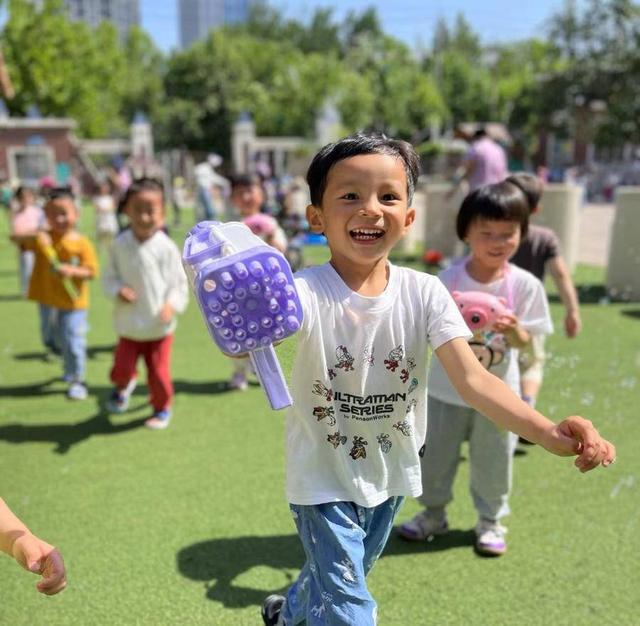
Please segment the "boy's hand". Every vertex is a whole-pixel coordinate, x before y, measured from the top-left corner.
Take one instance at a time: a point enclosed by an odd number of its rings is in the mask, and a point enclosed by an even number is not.
[[[137,295],[135,291],[128,285],[123,285],[120,289],[117,294],[119,298],[125,302],[130,303],[134,303],[137,299]]]
[[[27,532],[19,536],[13,543],[12,552],[14,558],[22,567],[31,572],[42,575],[42,580],[37,583],[36,587],[42,594],[53,595],[66,588],[66,573],[64,564],[61,554],[52,546],[32,534]]]
[[[580,316],[578,312],[571,312],[567,314],[564,321],[565,331],[567,337],[572,338],[576,337],[582,328],[582,324]]]
[[[175,310],[173,308],[169,303],[165,303],[161,309],[159,315],[160,321],[165,324],[170,323],[173,318],[175,314]]]
[[[576,454],[575,466],[583,473],[591,470],[601,464],[606,467],[615,462],[616,452],[614,445],[602,437],[590,421],[578,416],[570,416],[560,423],[556,424],[549,434],[549,438],[542,442],[543,446],[552,453],[562,456],[570,456]]]

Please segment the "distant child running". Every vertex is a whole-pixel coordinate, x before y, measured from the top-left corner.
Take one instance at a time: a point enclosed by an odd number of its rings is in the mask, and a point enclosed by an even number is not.
[[[246,175],[233,176],[231,183],[231,201],[234,207],[239,213],[242,221],[253,233],[284,254],[287,247],[287,239],[285,234],[274,217],[261,212],[265,196],[260,177],[256,175]],[[244,391],[248,388],[247,374],[251,369],[251,364],[248,358],[233,359],[234,371],[229,386],[233,389]]]
[[[43,211],[35,202],[35,197],[33,191],[27,187],[19,187],[15,194],[16,205],[12,209],[10,215],[10,232],[13,237],[27,236],[34,233],[43,228],[45,219]],[[19,266],[21,293],[26,296],[35,258],[33,250],[26,249],[24,244],[18,244],[19,256]]]
[[[531,224],[510,262],[534,274],[539,280],[543,281],[547,269],[551,275],[565,309],[564,329],[567,337],[574,338],[580,332],[582,325],[579,309],[579,302],[571,274],[561,253],[558,238],[551,229]],[[545,343],[546,335],[540,334],[532,337],[532,341],[529,347],[521,352],[519,361],[521,377],[521,391],[523,400],[535,407],[536,401],[543,379],[543,369],[545,358]],[[541,210],[542,183],[538,177],[524,173],[510,175],[507,180],[520,188],[526,196],[531,216]]]
[[[458,237],[470,247],[470,254],[463,261],[444,270],[439,277],[450,292],[485,292],[501,298],[512,313],[500,318],[491,328],[475,334],[469,343],[485,370],[504,381],[514,394],[520,394],[518,351],[526,347],[534,337],[553,332],[543,284],[531,274],[508,262],[528,228],[529,208],[522,191],[512,183],[503,182],[478,188],[464,199],[457,218]],[[509,513],[508,499],[511,486],[513,455],[518,437],[485,416],[481,407],[471,406],[446,369],[446,363],[438,358],[433,360],[429,375],[428,398],[429,427],[422,467],[423,496],[419,499],[427,508],[399,528],[399,534],[406,539],[421,540],[448,530],[445,508],[452,499],[452,489],[463,441],[469,440],[471,493],[478,516],[476,549],[481,553],[500,555],[506,551],[505,529],[499,521]]]
[[[49,231],[17,236],[12,238],[35,253],[35,262],[29,285],[28,298],[39,303],[41,337],[44,345],[55,353],[62,355],[64,367],[64,380],[69,383],[67,395],[71,400],[84,400],[88,394],[85,382],[86,358],[87,309],[89,302],[88,281],[96,276],[98,268],[95,252],[90,241],[75,230],[78,214],[73,194],[68,187],[52,188],[48,193],[44,210]]]
[[[114,325],[119,338],[114,357],[111,379],[115,386],[108,408],[112,413],[126,412],[137,378],[136,366],[138,358],[143,356],[147,369],[149,391],[153,414],[144,424],[151,429],[164,429],[169,425],[173,395],[170,367],[171,353],[177,314],[185,310],[188,300],[187,280],[181,264],[181,256],[176,245],[162,230],[165,218],[163,188],[158,181],[143,178],[133,182],[126,192],[122,207],[131,227],[124,231],[114,240],[104,278],[104,291],[109,296],[115,298]]]
[[[4,552],[16,560],[24,569],[35,574],[41,575],[42,579],[36,585],[37,590],[46,595],[54,595],[66,588],[66,573],[64,563],[61,555],[57,549],[31,533],[21,520],[11,511],[2,498],[0,498],[0,551]]]
[[[343,624],[369,626],[376,623],[377,608],[364,579],[384,548],[396,514],[405,496],[421,494],[420,450],[426,435],[426,382],[428,349],[430,345],[466,403],[485,413],[500,427],[521,433],[559,455],[578,455],[576,464],[583,472],[612,462],[616,451],[587,420],[573,416],[557,426],[525,404],[503,382],[483,368],[468,344],[469,331],[446,287],[435,277],[390,264],[387,256],[414,221],[415,212],[411,205],[419,170],[417,155],[408,143],[374,135],[354,135],[320,149],[307,172],[311,203],[306,212],[312,231],[326,234],[331,254],[331,262],[301,271],[296,276],[304,314],[291,386],[294,403],[286,419],[287,496],[307,560],[287,596],[271,595],[264,602],[262,612],[264,624]]]
[[[99,193],[93,198],[93,202],[95,210],[95,218],[96,238],[100,248],[107,250],[119,230],[118,222],[116,214],[116,206],[114,197],[110,190],[110,185],[106,182],[100,184]]]

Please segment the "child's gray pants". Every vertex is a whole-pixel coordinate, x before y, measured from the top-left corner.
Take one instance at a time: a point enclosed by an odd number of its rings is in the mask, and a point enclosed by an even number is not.
[[[470,490],[479,517],[489,520],[497,520],[509,513],[508,496],[511,488],[513,455],[517,441],[517,436],[496,426],[488,419],[472,408],[446,403],[429,396],[428,401],[428,418],[424,457],[422,459],[422,476],[423,494],[419,500],[435,514],[443,510],[453,498],[452,487],[460,459],[461,445],[465,440],[469,440]]]

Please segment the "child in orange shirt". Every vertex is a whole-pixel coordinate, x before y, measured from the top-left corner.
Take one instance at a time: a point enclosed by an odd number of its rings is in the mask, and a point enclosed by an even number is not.
[[[30,234],[12,238],[35,252],[35,260],[27,297],[39,303],[41,337],[45,346],[63,357],[64,369],[64,380],[69,383],[67,398],[75,400],[85,399],[88,394],[85,382],[87,315],[89,299],[88,281],[96,276],[98,268],[95,251],[90,241],[74,229],[79,215],[70,188],[54,188],[48,194],[44,209],[49,231]]]

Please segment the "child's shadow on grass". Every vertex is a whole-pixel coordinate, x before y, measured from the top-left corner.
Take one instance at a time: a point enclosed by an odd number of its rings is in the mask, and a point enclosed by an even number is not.
[[[298,536],[293,534],[276,536],[251,536],[215,539],[194,544],[179,551],[177,555],[177,567],[182,575],[192,580],[202,581],[205,585],[207,599],[219,602],[227,608],[241,608],[261,604],[266,596],[272,593],[284,594],[293,582],[304,562],[304,553]],[[414,543],[400,540],[393,530],[382,557],[424,554],[457,548],[470,547],[475,544],[475,534],[472,529],[466,531],[453,529],[446,535],[437,537],[432,541]],[[281,589],[258,589],[234,582],[238,578],[258,566],[283,571],[288,581]]]
[[[113,424],[105,407],[106,399],[110,391],[110,387],[90,387],[90,394],[97,397],[98,405],[94,414],[82,421],[71,423],[41,423],[35,424],[13,423],[0,425],[0,440],[15,444],[38,442],[50,442],[56,444],[54,452],[60,454],[67,454],[72,446],[89,439],[95,435],[111,435],[126,432],[143,426],[146,418],[141,418]],[[54,378],[29,385],[9,387],[0,387],[0,396],[27,397],[60,394],[59,390],[47,388],[58,378]]]
[[[236,391],[227,380],[203,381],[196,382],[188,380],[177,379],[173,381],[175,393],[198,394],[214,395],[227,393],[232,391]],[[249,387],[258,387],[259,383],[252,381],[248,382]]]
[[[206,598],[220,603],[229,608],[240,608],[255,605],[261,605],[265,597],[271,593],[283,593],[294,581],[294,575],[287,575],[288,583],[279,589],[257,589],[233,583],[236,578],[258,566],[269,567],[278,570],[292,570],[297,572],[304,562],[304,553],[297,534],[276,536],[251,536],[215,539],[194,544],[179,551],[177,555],[177,566],[181,574],[190,579],[205,582]]]
[[[23,361],[37,360],[45,362],[48,362],[55,359],[55,357],[51,357],[46,351],[34,351],[32,352],[27,352],[15,353],[12,357],[16,360]],[[115,347],[113,344],[106,344],[102,345],[87,346],[87,359],[94,360],[99,354],[106,353],[112,354]]]

